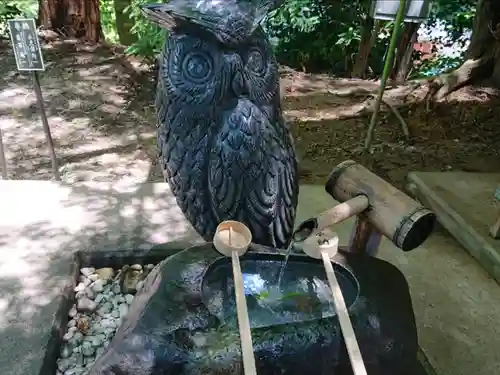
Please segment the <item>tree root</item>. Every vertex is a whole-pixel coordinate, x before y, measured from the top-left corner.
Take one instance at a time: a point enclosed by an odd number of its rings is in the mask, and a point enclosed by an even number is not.
[[[409,130],[408,126],[406,122],[403,118],[398,109],[394,106],[388,101],[383,98],[381,99],[382,103],[384,103],[396,117],[400,123],[401,128],[406,142],[410,143],[411,141]],[[372,96],[376,99],[376,94]]]
[[[444,98],[453,92],[461,88],[473,83],[479,79],[487,77],[492,74],[492,56],[485,56],[478,59],[471,59],[467,60],[458,68],[450,73],[433,78],[428,81],[429,85],[429,89],[426,98],[428,108],[430,100],[439,100]]]

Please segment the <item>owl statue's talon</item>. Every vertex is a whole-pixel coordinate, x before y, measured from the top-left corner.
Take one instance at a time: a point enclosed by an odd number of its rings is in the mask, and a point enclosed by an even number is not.
[[[141,10],[152,21],[170,30],[159,64],[156,104],[157,112],[159,153],[165,176],[182,211],[203,239],[213,238],[217,225],[224,220],[239,220],[250,228],[255,243],[286,249],[291,240],[298,196],[297,162],[291,134],[281,114],[278,65],[268,39],[259,24],[266,14],[277,6],[278,2],[266,0],[251,2],[247,0],[171,0],[165,4],[146,5]]]

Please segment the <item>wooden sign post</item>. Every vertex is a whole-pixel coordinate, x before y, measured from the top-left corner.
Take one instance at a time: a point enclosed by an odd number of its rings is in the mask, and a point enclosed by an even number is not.
[[[38,71],[45,71],[45,67],[41,49],[37,33],[34,19],[14,19],[8,20],[8,24],[14,51],[18,71],[30,71],[33,79],[34,89],[39,107],[41,112],[41,116],[43,127],[49,150],[52,166],[53,175],[56,180],[60,180],[58,165],[53,142],[47,118],[39,79],[38,75]]]

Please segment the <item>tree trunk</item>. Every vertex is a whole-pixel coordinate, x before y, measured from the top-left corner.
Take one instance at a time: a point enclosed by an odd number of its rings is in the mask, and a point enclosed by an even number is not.
[[[64,36],[78,39],[92,44],[101,42],[104,38],[100,21],[100,17],[99,0],[39,0],[39,14],[38,23],[46,29],[55,31]]]
[[[406,80],[412,66],[412,56],[414,48],[413,46],[417,39],[417,34],[420,24],[418,23],[409,23],[405,23],[399,42],[396,53],[393,69],[390,76],[393,79],[401,82]]]
[[[366,74],[368,67],[368,61],[370,53],[375,43],[382,24],[380,20],[374,21],[373,17],[367,16],[364,23],[362,33],[359,49],[354,66],[351,73],[351,78],[366,78]]]
[[[497,0],[478,0],[471,39],[466,55],[467,60],[458,68],[454,71],[431,80],[428,96],[436,99],[440,99],[445,97],[454,91],[483,79],[488,79],[500,86],[500,2]]]
[[[120,44],[128,46],[132,44],[137,41],[137,36],[130,31],[134,25],[134,21],[130,19],[129,14],[125,12],[126,8],[131,5],[131,0],[114,0],[114,5],[116,21],[116,27],[119,37]]]

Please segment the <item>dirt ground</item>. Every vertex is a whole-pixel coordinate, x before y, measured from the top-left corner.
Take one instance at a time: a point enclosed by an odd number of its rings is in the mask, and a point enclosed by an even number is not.
[[[302,182],[323,183],[331,169],[345,159],[356,159],[401,188],[408,171],[437,171],[460,170],[478,172],[500,172],[500,96],[494,91],[484,88],[466,88],[448,97],[445,101],[425,104],[426,85],[410,84],[389,88],[385,101],[396,107],[408,126],[412,141],[406,142],[397,117],[384,106],[374,137],[374,146],[371,154],[363,154],[362,147],[369,120],[373,95],[378,89],[378,82],[333,78],[320,75],[309,75],[284,69],[282,75],[285,116],[294,132]],[[68,182],[87,180],[110,181],[127,178],[140,182],[163,180],[156,159],[153,72],[136,61],[124,58],[107,47],[91,48],[65,41],[46,45],[44,53],[47,69],[40,77],[49,123],[55,143],[62,179]],[[17,72],[10,46],[5,41],[0,43],[0,121],[8,162],[9,179],[51,179],[51,166],[30,75]]]

